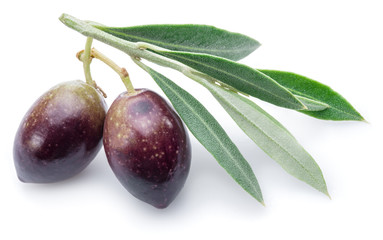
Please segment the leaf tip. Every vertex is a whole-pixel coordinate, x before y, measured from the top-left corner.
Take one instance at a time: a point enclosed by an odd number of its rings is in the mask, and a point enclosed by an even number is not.
[[[331,201],[332,199],[327,189],[323,192]]]
[[[302,111],[307,110],[310,109],[305,105],[302,103],[302,107],[303,106],[301,110],[304,110]]]
[[[324,189],[321,189],[320,192],[324,193],[331,201],[332,199],[329,193],[326,185],[325,184]]]

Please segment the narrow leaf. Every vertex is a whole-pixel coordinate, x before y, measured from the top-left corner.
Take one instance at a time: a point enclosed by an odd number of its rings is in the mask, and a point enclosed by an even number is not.
[[[232,177],[240,186],[256,199],[263,204],[263,200],[260,188],[257,180],[250,166],[238,149],[228,136],[224,130],[217,121],[200,102],[187,92],[166,77],[157,72],[140,62],[137,62],[140,66],[150,74],[166,95],[171,102],[178,113],[197,140],[215,157],[218,162]]]
[[[245,65],[241,64],[225,59],[209,55],[192,53],[167,51],[160,51],[159,53],[165,56],[178,61],[196,70],[206,74],[242,92],[279,106],[294,109],[301,110],[306,108],[294,95],[271,78],[255,69],[249,67]]]
[[[176,25],[149,25],[129,27],[110,27],[94,25],[98,29],[125,40],[133,42],[146,42],[171,50],[191,52],[204,53],[231,59],[236,61],[245,57],[255,50],[260,44],[255,40],[247,36],[237,33],[231,32],[211,26],[203,25],[194,25],[190,24],[184,25]]]
[[[304,149],[291,134],[287,129],[282,126],[277,120],[267,113],[253,102],[246,98],[234,92],[227,90],[206,81],[203,85],[208,88],[213,95],[243,131],[264,151],[273,159],[278,163],[291,175],[305,182],[328,196],[327,187],[320,168],[314,160]]]
[[[363,117],[353,108],[351,104],[338,93],[333,90],[328,86],[303,76],[294,73],[281,71],[269,70],[258,70],[269,76],[286,88],[290,90],[293,94],[307,98],[312,100],[321,102],[328,105],[329,107],[322,111],[303,111],[301,112],[313,117],[326,120],[351,120],[364,121]]]

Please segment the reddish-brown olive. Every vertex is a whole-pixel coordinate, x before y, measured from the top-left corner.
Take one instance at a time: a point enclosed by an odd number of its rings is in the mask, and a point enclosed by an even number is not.
[[[104,129],[104,147],[108,161],[114,173],[123,186],[135,197],[158,208],[165,208],[172,202],[183,187],[190,169],[191,153],[190,141],[182,121],[172,108],[164,99],[154,92],[146,89],[141,89],[131,96],[126,92],[121,94],[112,104],[107,114]]]
[[[60,181],[71,177],[82,171],[93,159],[101,148],[102,144],[103,125],[106,114],[106,104],[102,96],[98,93],[96,89],[82,81],[70,81],[58,85],[52,88],[40,97],[31,107],[24,117],[17,131],[14,143],[14,161],[18,177],[22,182],[41,183],[48,183]]]

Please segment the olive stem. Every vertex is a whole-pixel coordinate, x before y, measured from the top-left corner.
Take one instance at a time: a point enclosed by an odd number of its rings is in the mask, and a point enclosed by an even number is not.
[[[156,50],[160,51],[165,49],[148,43],[142,42],[130,42],[119,38],[104,32],[95,27],[98,24],[92,25],[90,22],[82,21],[74,17],[67,14],[63,14],[59,19],[67,26],[75,30],[88,37],[92,37],[96,39],[120,50],[124,52],[130,56],[137,63],[139,60],[144,59],[164,67],[168,67],[178,71],[182,73],[186,76],[197,82],[202,83],[199,81],[202,77],[210,81],[220,83],[224,87],[228,88],[231,90],[238,92],[238,91],[226,85],[215,79],[197,71],[181,63],[176,61],[157,54],[149,50]]]
[[[91,57],[95,58],[101,61],[107,65],[112,69],[119,75],[127,90],[129,94],[129,95],[134,94],[136,92],[132,84],[128,73],[126,69],[120,67],[109,58],[103,54],[99,51],[94,48],[91,51]]]
[[[133,43],[116,37],[106,33],[98,29],[88,22],[80,20],[74,17],[67,14],[63,14],[59,19],[67,26],[75,30],[88,37],[92,37],[96,39],[120,50],[131,56],[131,58],[137,62],[137,60],[144,59],[164,67],[168,67],[178,71],[198,82],[199,79],[197,75],[200,77],[204,77],[210,80],[210,81],[219,82],[219,81],[207,76],[206,74],[200,73],[183,64],[155,53],[146,49],[155,50],[166,50],[159,47],[148,43],[142,42]],[[221,83],[221,85],[227,86],[225,85]],[[123,80],[125,84],[126,81]]]
[[[93,38],[89,37],[87,37],[84,53],[80,59],[83,63],[83,67],[85,76],[86,82],[87,83],[92,86],[95,87],[95,83],[92,78],[90,70],[90,66],[92,59],[90,55]]]
[[[91,37],[109,45],[118,49],[124,52],[132,57],[142,58],[162,66],[169,67],[182,72],[183,68],[184,70],[185,65],[179,63],[159,55],[147,50],[151,45],[142,43],[135,43],[124,40],[104,32],[95,27],[88,22],[82,21],[74,17],[67,14],[63,14],[59,19],[67,26],[75,30],[88,37]]]

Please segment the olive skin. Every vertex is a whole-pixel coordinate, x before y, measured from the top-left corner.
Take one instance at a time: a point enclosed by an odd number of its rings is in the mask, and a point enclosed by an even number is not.
[[[102,145],[103,124],[106,114],[107,107],[103,97],[98,93],[96,89],[82,81],[78,81],[65,82],[57,85],[45,93],[33,104],[24,117],[17,131],[14,143],[14,148],[13,153],[15,166],[18,177],[22,182],[35,183],[49,183],[61,181],[69,178],[81,172],[93,159],[96,156]]]
[[[126,92],[122,93],[113,103],[108,111],[105,121],[104,130],[104,148],[110,166],[116,176],[122,185],[135,197],[158,208],[166,208],[176,197],[184,185],[189,172],[191,159],[191,150],[189,138],[182,121],[169,104],[160,96],[154,92],[146,89],[138,89],[135,94],[130,95]]]

